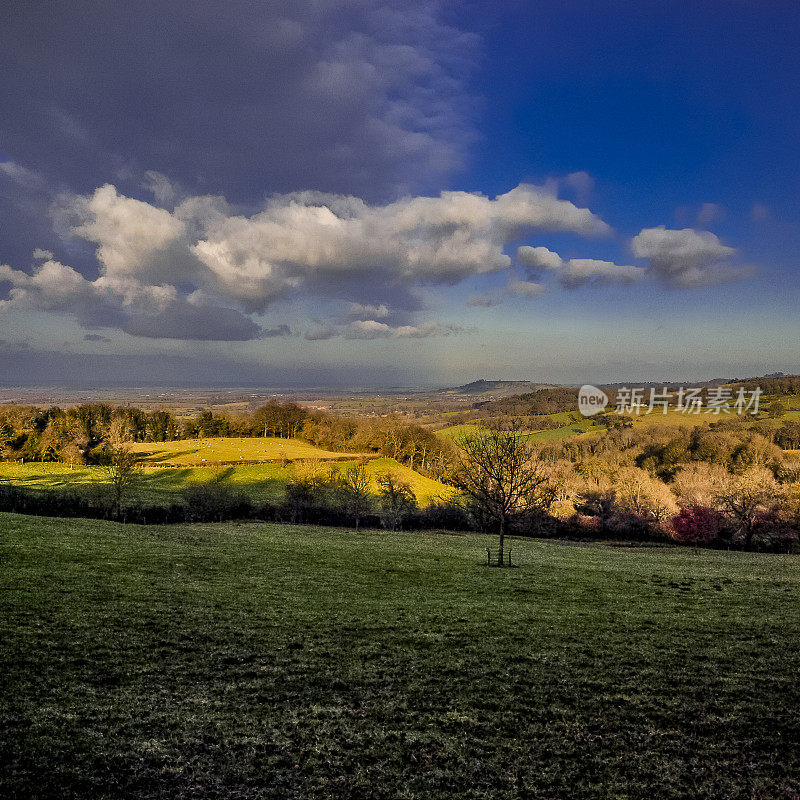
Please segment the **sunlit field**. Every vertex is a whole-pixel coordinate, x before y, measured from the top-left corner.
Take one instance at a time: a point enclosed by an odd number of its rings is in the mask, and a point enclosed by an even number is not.
[[[149,468],[145,466],[139,479],[131,490],[131,501],[152,504],[177,501],[181,490],[216,479],[245,494],[253,503],[280,503],[284,498],[286,484],[296,476],[295,464],[265,463],[226,466]],[[38,489],[72,489],[85,490],[108,484],[107,474],[101,466],[73,466],[51,462],[0,462],[0,482]],[[452,490],[443,484],[418,473],[392,459],[376,458],[367,462],[365,467],[372,482],[372,491],[377,492],[378,487],[376,477],[389,470],[409,483],[419,503],[425,505],[451,495]],[[344,470],[357,464],[355,460],[343,461],[333,460],[320,466]],[[340,459],[343,454],[334,454]]]
[[[665,548],[582,547],[512,540],[516,570],[491,570],[483,565],[488,538],[244,524],[145,527],[3,514],[0,518],[0,636],[4,643],[4,678],[0,685],[0,792],[3,797],[446,798],[791,798],[800,790],[800,615],[797,559],[790,557]]]
[[[195,465],[205,462],[276,461],[305,459],[338,460],[351,460],[355,455],[324,450],[301,440],[272,437],[244,438],[226,438],[220,437],[153,443],[136,443],[131,445],[131,450],[139,455],[144,462],[168,465]]]

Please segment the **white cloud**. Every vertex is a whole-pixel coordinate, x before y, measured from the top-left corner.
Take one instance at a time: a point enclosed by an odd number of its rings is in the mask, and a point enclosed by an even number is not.
[[[186,259],[175,258],[181,253],[177,248],[170,253],[172,246],[178,244],[185,232],[185,224],[169,212],[138,200],[120,195],[112,184],[97,188],[91,197],[76,196],[59,211],[73,216],[74,222],[71,232],[75,235],[98,244],[97,257],[107,277],[150,277],[155,282],[179,280],[183,277],[176,268],[176,261],[185,269]]]
[[[305,332],[304,338],[309,341],[321,341],[330,339],[338,335],[338,330],[335,326],[328,324],[320,323],[322,324],[317,324]]]
[[[632,241],[633,252],[637,257],[648,258],[650,262],[649,271],[666,285],[676,288],[694,288],[716,285],[740,279],[752,273],[751,268],[735,266],[730,263],[738,251],[733,248],[722,244],[717,236],[710,232],[691,229],[672,230],[661,227],[643,229]]]
[[[448,336],[458,334],[464,330],[460,326],[450,323],[431,323],[418,326],[401,326],[395,329],[397,337],[418,338],[426,338],[438,336]]]
[[[304,334],[309,341],[340,334],[349,338],[416,337],[445,334],[445,328],[415,325],[412,313],[420,308],[419,289],[428,284],[454,284],[476,275],[506,270],[513,264],[506,250],[510,242],[539,231],[568,232],[582,236],[606,236],[611,228],[589,210],[558,198],[553,184],[543,187],[524,184],[494,198],[462,191],[444,192],[434,197],[410,197],[382,205],[371,205],[359,198],[311,191],[272,196],[261,211],[250,216],[233,213],[223,197],[185,197],[172,211],[121,194],[108,183],[86,196],[61,196],[53,207],[53,216],[65,234],[95,243],[100,276],[88,281],[79,272],[52,260],[50,251],[38,251],[45,263],[32,275],[12,271],[12,288],[7,307],[25,307],[70,312],[86,325],[106,325],[142,335],[182,337],[181,326],[185,326],[185,338],[225,337],[220,320],[232,325],[232,339],[259,335],[260,327],[246,315],[266,310],[274,300],[295,291],[296,297],[347,303],[331,331],[324,320]],[[591,276],[622,280],[627,277],[610,269],[580,272],[543,247],[521,247],[516,254],[521,263],[560,270],[566,282],[578,283]],[[154,192],[164,201],[175,194],[163,175],[147,173]],[[531,296],[543,290],[533,281],[515,281],[507,291]],[[490,306],[501,302],[501,290],[469,298],[469,305]],[[203,329],[202,320],[214,316],[218,322]]]
[[[612,262],[594,259],[572,259],[565,261],[556,253],[544,247],[521,246],[517,251],[517,260],[524,266],[528,267],[532,276],[541,271],[545,271],[557,274],[560,282],[567,288],[576,288],[589,282],[600,283],[617,283],[629,285],[643,279],[646,269],[628,265],[618,265]],[[538,294],[542,292],[541,284],[528,282],[516,282],[516,293]],[[531,288],[525,292],[522,288],[522,284],[529,284]]]
[[[460,326],[450,323],[431,322],[420,325],[403,325],[395,327],[376,320],[356,320],[342,327],[338,327],[330,324],[319,324],[306,332],[304,337],[308,340],[313,341],[329,339],[337,336],[341,336],[347,339],[360,339],[364,340],[396,338],[425,338],[455,335],[463,330]]]
[[[582,235],[604,235],[611,229],[590,211],[560,199],[544,188],[522,185],[493,199],[469,192],[444,192],[438,197],[408,198],[382,206],[369,206],[356,198],[305,193],[274,197],[264,211],[251,217],[233,216],[221,218],[209,225],[205,235],[192,248],[220,294],[253,310],[261,310],[277,297],[316,275],[345,277],[369,271],[385,280],[407,283],[455,283],[470,276],[509,268],[511,260],[504,250],[508,241],[538,230],[567,231]]]
[[[394,335],[394,330],[387,324],[373,320],[358,320],[350,323],[346,328],[344,332],[345,338],[352,339],[367,339],[386,338]]]
[[[54,254],[50,251],[45,249],[39,248],[35,248],[33,252],[33,256],[34,260],[53,260]]]
[[[535,269],[552,270],[560,269],[564,266],[564,262],[558,254],[545,247],[522,246],[517,249],[517,260],[524,266]]]
[[[56,261],[48,260],[38,266],[32,275],[5,265],[0,265],[0,280],[10,283],[8,299],[0,301],[0,308],[18,308],[26,310],[70,310],[80,303],[85,301],[91,294],[91,284],[77,271]]]
[[[630,285],[644,278],[647,269],[628,265],[618,265],[612,262],[594,259],[569,259],[560,274],[560,278],[563,285],[568,288],[576,288],[589,282],[604,283],[619,283],[625,285]]]
[[[113,327],[135,336],[197,340],[244,340],[258,337],[261,328],[237,310],[195,297],[181,297],[174,286],[143,285],[131,278],[110,278],[102,275],[94,281],[87,281],[76,269],[49,259],[37,266],[32,275],[0,264],[0,280],[11,284],[7,299],[0,301],[0,310],[29,310],[71,313],[86,327]]]

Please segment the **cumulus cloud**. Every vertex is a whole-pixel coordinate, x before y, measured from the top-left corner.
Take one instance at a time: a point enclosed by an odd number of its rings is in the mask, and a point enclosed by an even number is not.
[[[418,292],[426,285],[456,284],[473,276],[510,269],[513,260],[506,252],[509,242],[540,231],[567,232],[582,236],[604,236],[611,229],[589,210],[558,198],[552,187],[524,184],[494,197],[456,190],[431,197],[408,197],[383,205],[370,204],[360,198],[317,192],[298,192],[270,197],[260,211],[250,215],[238,214],[220,197],[185,197],[171,210],[124,195],[109,183],[84,196],[63,195],[53,204],[53,218],[63,234],[95,244],[99,275],[90,280],[76,270],[53,260],[50,251],[37,251],[44,262],[32,275],[12,270],[12,289],[6,307],[34,308],[72,313],[86,325],[110,325],[137,336],[238,340],[265,335],[249,315],[266,311],[277,299],[290,295],[345,303],[340,322],[353,320],[344,333],[351,338],[375,338],[396,335],[400,327],[415,328],[412,314],[419,308]],[[557,255],[543,248],[525,247],[518,250],[518,261],[569,273]],[[150,175],[157,194],[168,195],[162,176]],[[468,301],[473,305],[493,305],[499,299],[477,296]],[[515,288],[517,293],[535,294],[532,284]],[[306,338],[325,338],[325,330],[311,330]]]
[[[74,268],[49,259],[38,266],[32,275],[0,264],[0,280],[10,283],[7,299],[0,300],[0,310],[29,310],[63,312],[74,315],[85,327],[113,327],[135,336],[195,340],[245,340],[257,337],[261,331],[258,325],[236,309],[216,305],[195,296],[181,297],[172,286],[144,286],[133,280],[115,280],[102,277],[90,282]]]
[[[278,298],[293,293],[332,298],[349,294],[344,317],[357,317],[344,334],[357,339],[392,335],[401,325],[413,329],[408,312],[394,312],[391,307],[405,298],[407,310],[413,307],[413,290],[427,284],[453,284],[475,275],[508,269],[513,261],[505,251],[509,241],[542,230],[590,236],[607,234],[610,228],[592,212],[558,198],[551,188],[523,184],[493,198],[470,192],[444,192],[434,197],[409,197],[384,205],[372,205],[359,198],[315,192],[300,192],[270,197],[262,210],[249,216],[233,213],[223,198],[187,197],[171,211],[122,194],[107,183],[86,196],[61,196],[53,206],[53,217],[64,234],[94,243],[100,275],[91,281],[72,268],[53,261],[50,251],[37,251],[45,261],[32,275],[12,270],[11,306],[72,312],[87,324],[107,323],[135,335],[177,338],[240,338],[260,336],[260,328],[246,315],[264,311]],[[164,177],[151,174],[151,181],[164,200],[168,194]],[[310,331],[306,337],[321,338],[324,331]],[[214,325],[200,322],[214,316]]]
[[[350,316],[363,317],[367,317],[377,319],[388,317],[390,313],[390,309],[386,304],[374,305],[366,304],[355,302],[351,302],[347,304],[346,314]]]
[[[113,185],[107,184],[98,188],[90,197],[76,196],[63,202],[57,212],[71,224],[71,234],[98,244],[96,256],[104,269],[104,273],[108,278],[149,277],[174,282],[188,276],[176,272],[176,268],[186,267],[187,260],[178,244],[186,231],[184,222],[166,210],[138,200],[120,195]]]
[[[717,236],[710,232],[691,229],[672,230],[661,227],[644,229],[631,241],[635,256],[649,259],[650,264],[649,271],[665,285],[676,288],[694,288],[717,285],[741,279],[752,273],[752,268],[737,266],[731,263],[737,252],[734,248],[722,244]]]
[[[53,259],[54,255],[51,251],[45,249],[39,248],[35,248],[33,252],[33,256],[34,260],[49,260]]]
[[[396,336],[403,338],[426,338],[442,336],[450,336],[463,332],[463,328],[458,325],[450,323],[431,323],[418,326],[399,326],[396,330]]]
[[[517,251],[517,259],[520,264],[528,268],[529,276],[534,277],[542,271],[556,274],[560,283],[566,288],[576,288],[590,282],[599,283],[615,283],[630,285],[642,279],[646,273],[645,269],[628,265],[619,265],[608,261],[584,258],[564,260],[556,253],[544,247],[520,246]],[[539,283],[525,282],[516,282],[513,289],[508,289],[516,294],[538,294],[545,289]],[[524,288],[525,284],[530,285],[529,290]]]
[[[345,338],[352,339],[367,339],[386,338],[393,335],[394,331],[390,326],[384,323],[373,320],[358,320],[350,323],[346,328],[344,334]]]
[[[191,247],[220,294],[243,304],[248,310],[262,311],[272,300],[301,285],[310,276],[336,275],[340,281],[367,271],[388,283],[395,281],[410,283],[455,283],[470,276],[508,268],[512,261],[504,251],[507,242],[535,231],[565,231],[588,236],[608,234],[610,228],[592,212],[560,199],[545,188],[523,184],[493,199],[477,193],[443,192],[437,197],[415,197],[373,207],[356,198],[306,193],[273,197],[265,210],[250,217],[228,216],[209,225],[205,236]]]
[[[408,325],[394,326],[375,320],[355,320],[344,326],[338,327],[328,324],[320,324],[306,332],[305,338],[312,341],[329,339],[338,336],[348,339],[356,339],[367,340],[396,338],[401,339],[405,338],[416,339],[455,335],[463,331],[463,327],[450,323],[433,322],[419,325]]]
[[[152,194],[156,202],[161,206],[165,206],[171,204],[175,199],[178,193],[177,187],[168,177],[157,171],[151,170],[146,170],[144,176],[142,183],[142,188],[144,188]]]
[[[612,262],[594,259],[569,259],[560,274],[560,279],[565,288],[576,288],[591,282],[603,284],[614,283],[630,285],[639,281],[646,275],[646,269],[628,265],[618,265]]]
[[[91,293],[89,282],[77,271],[56,261],[49,260],[38,266],[33,274],[13,269],[7,265],[0,265],[0,280],[8,282],[10,286],[7,299],[0,301],[0,307],[15,308],[26,310],[58,311],[65,310],[71,311],[86,302]]]
[[[517,250],[517,259],[519,263],[534,270],[555,270],[560,269],[564,266],[564,262],[558,254],[545,247],[539,246],[520,246]]]

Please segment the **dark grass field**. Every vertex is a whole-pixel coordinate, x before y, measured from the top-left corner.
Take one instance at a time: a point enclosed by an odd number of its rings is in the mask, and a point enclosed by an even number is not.
[[[377,533],[253,524],[140,528],[104,523],[0,515],[0,635],[3,665],[0,704],[0,796],[4,798],[444,798],[798,798],[800,790],[800,620],[798,560],[791,557],[652,548],[579,547],[529,541],[512,543],[518,570],[491,570],[482,566],[487,541],[481,537]]]

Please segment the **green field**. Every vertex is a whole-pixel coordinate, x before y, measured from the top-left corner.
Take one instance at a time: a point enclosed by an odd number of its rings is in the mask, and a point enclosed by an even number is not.
[[[176,502],[181,492],[188,487],[216,479],[245,494],[255,503],[280,503],[285,495],[285,485],[295,477],[295,465],[265,464],[215,467],[196,467],[144,468],[140,479],[131,494],[131,499],[146,504],[154,504]],[[72,467],[66,464],[51,462],[30,462],[23,464],[16,462],[0,462],[0,481],[36,489],[73,489],[82,490],[107,484],[107,476],[101,467],[80,466]],[[378,458],[367,462],[366,469],[372,480],[373,491],[377,491],[376,475],[390,470],[400,476],[410,484],[420,505],[425,505],[449,495],[452,491],[447,486],[418,473],[392,459]],[[345,470],[357,462],[337,462],[331,466]]]
[[[691,427],[706,425],[735,417],[734,413],[727,414],[685,413],[670,409],[665,414],[659,408],[648,414],[645,409],[641,414],[629,414],[635,427],[647,428],[661,425],[666,426]],[[529,440],[543,442],[559,440],[588,433],[599,433],[606,429],[602,426],[594,426],[591,419],[585,419],[576,411],[546,415],[551,419],[559,423],[559,427],[547,430],[529,433]],[[762,398],[760,405],[761,411],[758,417],[759,421],[779,426],[785,422],[800,420],[800,396],[788,396],[779,398],[789,410],[779,418],[771,419],[763,412],[774,398]],[[436,435],[456,442],[459,437],[476,432],[479,428],[478,423],[466,423],[442,428],[436,431]],[[607,409],[613,412],[613,408]]]
[[[800,615],[797,558],[668,548],[578,547],[531,541],[512,541],[517,570],[486,569],[484,537],[377,533],[257,524],[145,527],[2,514],[0,518],[0,637],[4,668],[0,691],[0,796],[12,798],[654,798],[723,798],[737,800],[797,797],[800,790]]]
[[[239,461],[258,461],[262,462],[307,459],[334,460],[346,460],[354,458],[360,454],[345,454],[322,449],[301,440],[272,437],[244,438],[221,438],[212,438],[174,441],[161,443],[138,443],[131,445],[131,450],[137,453],[145,462],[179,466],[201,464],[205,462],[216,462],[235,463]]]
[[[559,427],[540,431],[531,431],[526,434],[529,441],[553,441],[581,434],[592,430],[592,421],[584,418],[579,413],[564,412],[547,416],[559,423]],[[460,437],[472,434],[480,430],[480,426],[476,423],[465,423],[447,427],[436,431],[436,435],[457,443]]]

